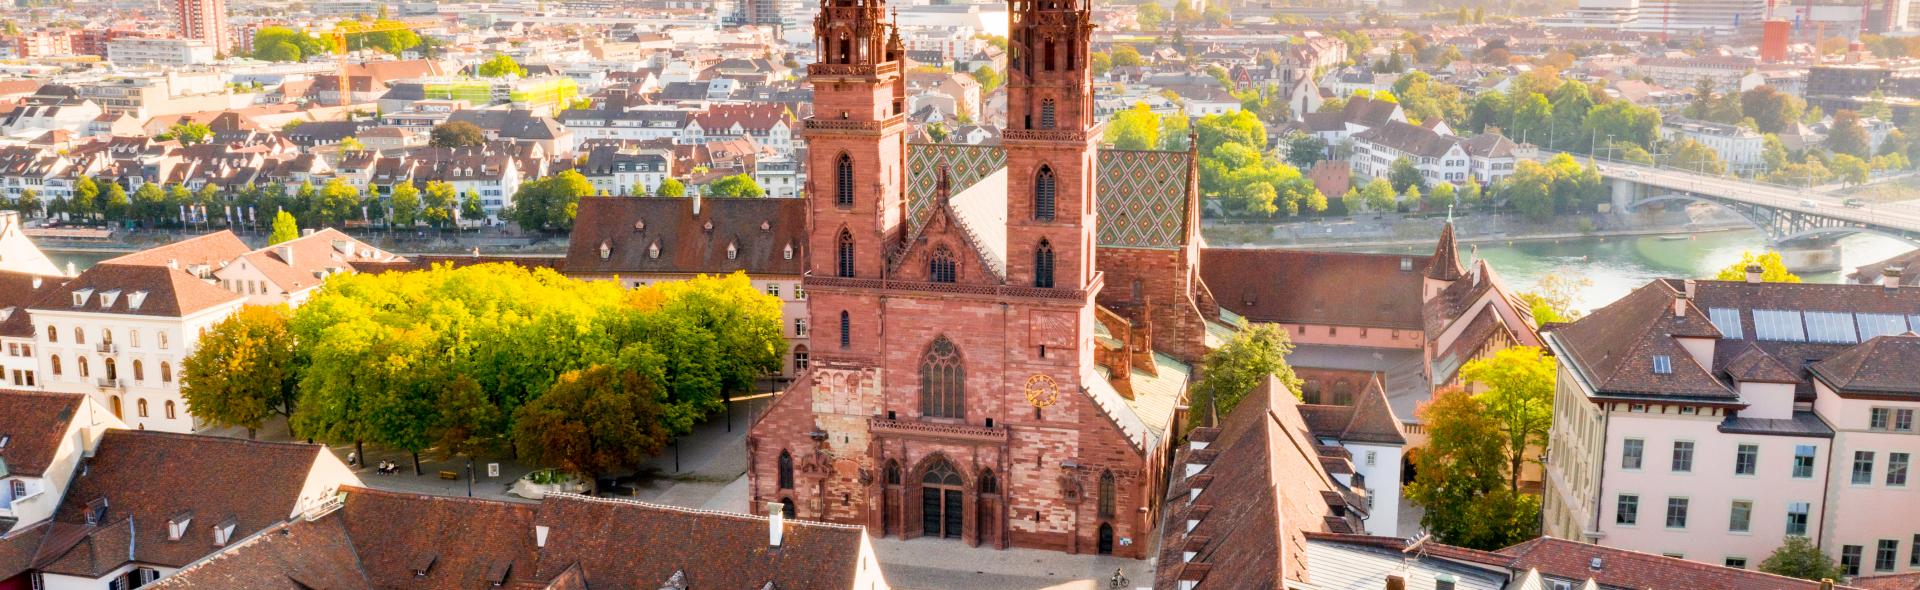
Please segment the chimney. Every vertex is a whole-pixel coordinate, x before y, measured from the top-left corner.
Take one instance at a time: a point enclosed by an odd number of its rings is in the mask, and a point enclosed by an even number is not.
[[[1388,575],[1386,578],[1385,590],[1406,590],[1406,581],[1402,576],[1396,575]]]
[[[1882,286],[1889,291],[1897,290],[1900,286],[1901,282],[1902,272],[1901,268],[1890,265],[1882,269]]]
[[[769,539],[771,547],[778,547],[782,545],[784,524],[784,505],[778,502],[769,502],[767,506],[769,517]]]
[[[700,215],[702,206],[702,199],[701,194],[697,190],[692,196],[692,214],[697,217]]]
[[[1692,279],[1687,279],[1683,281],[1683,292],[1685,297],[1689,299],[1694,299],[1696,292],[1696,281]]]
[[[536,547],[544,548],[549,531],[549,527],[541,525],[535,525],[536,543]]]
[[[1685,317],[1688,302],[1690,298],[1687,293],[1680,293],[1675,295],[1672,301],[1672,310],[1674,318],[1681,318]]]
[[[1758,263],[1746,265],[1746,283],[1762,283],[1763,269]]]

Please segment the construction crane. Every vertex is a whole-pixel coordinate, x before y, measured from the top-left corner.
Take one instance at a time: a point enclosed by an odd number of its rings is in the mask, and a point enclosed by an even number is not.
[[[348,106],[351,102],[351,88],[348,68],[349,44],[349,37],[359,35],[375,34],[398,31],[410,31],[419,26],[413,23],[391,20],[382,20],[371,22],[351,20],[339,22],[332,30],[323,33],[332,43],[334,51],[339,55],[339,106]]]

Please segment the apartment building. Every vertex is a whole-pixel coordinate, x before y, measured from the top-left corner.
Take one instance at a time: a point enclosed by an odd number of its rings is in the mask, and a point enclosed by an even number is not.
[[[213,284],[216,270],[250,250],[230,232],[222,231],[103,261],[53,289],[29,306],[40,386],[49,391],[89,394],[134,428],[172,432],[191,432],[197,426],[187,411],[179,390],[181,362],[191,353],[199,334],[246,304],[246,297]]]
[[[1913,415],[1920,410],[1920,338],[1909,333],[1920,325],[1920,289],[1898,287],[1897,274],[1884,285],[1761,284],[1756,266],[1745,281],[1655,281],[1574,323],[1555,327],[1543,335],[1560,363],[1554,425],[1549,439],[1543,534],[1734,567],[1755,567],[1788,536],[1805,536],[1843,564],[1849,575],[1899,573],[1920,570],[1920,487],[1911,482],[1911,463],[1920,446]]]

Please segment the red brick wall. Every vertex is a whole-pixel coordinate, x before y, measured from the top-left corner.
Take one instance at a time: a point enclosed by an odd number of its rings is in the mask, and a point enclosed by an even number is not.
[[[1153,345],[1155,349],[1188,363],[1198,363],[1205,354],[1205,319],[1197,300],[1197,262],[1189,257],[1187,250],[1157,250],[1107,247],[1098,250],[1099,268],[1105,275],[1105,286],[1099,297],[1100,304],[1137,322],[1150,321],[1153,325]]]

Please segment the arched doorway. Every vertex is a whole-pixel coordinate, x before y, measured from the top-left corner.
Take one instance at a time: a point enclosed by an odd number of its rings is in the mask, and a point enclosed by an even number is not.
[[[1102,555],[1112,555],[1114,546],[1114,531],[1111,523],[1102,523],[1098,531],[1098,553]]]
[[[998,480],[992,469],[983,469],[977,478],[976,517],[976,526],[977,536],[975,541],[980,544],[997,544],[999,538],[998,529],[999,520],[998,507],[1000,495]]]
[[[902,482],[901,469],[897,461],[889,459],[884,467],[884,485],[882,489],[882,536],[895,534],[899,528],[897,512],[900,502],[897,498],[900,492]]]
[[[964,521],[964,481],[958,472],[944,459],[936,457],[926,469],[922,481],[922,534],[929,537],[946,538],[961,538]]]

